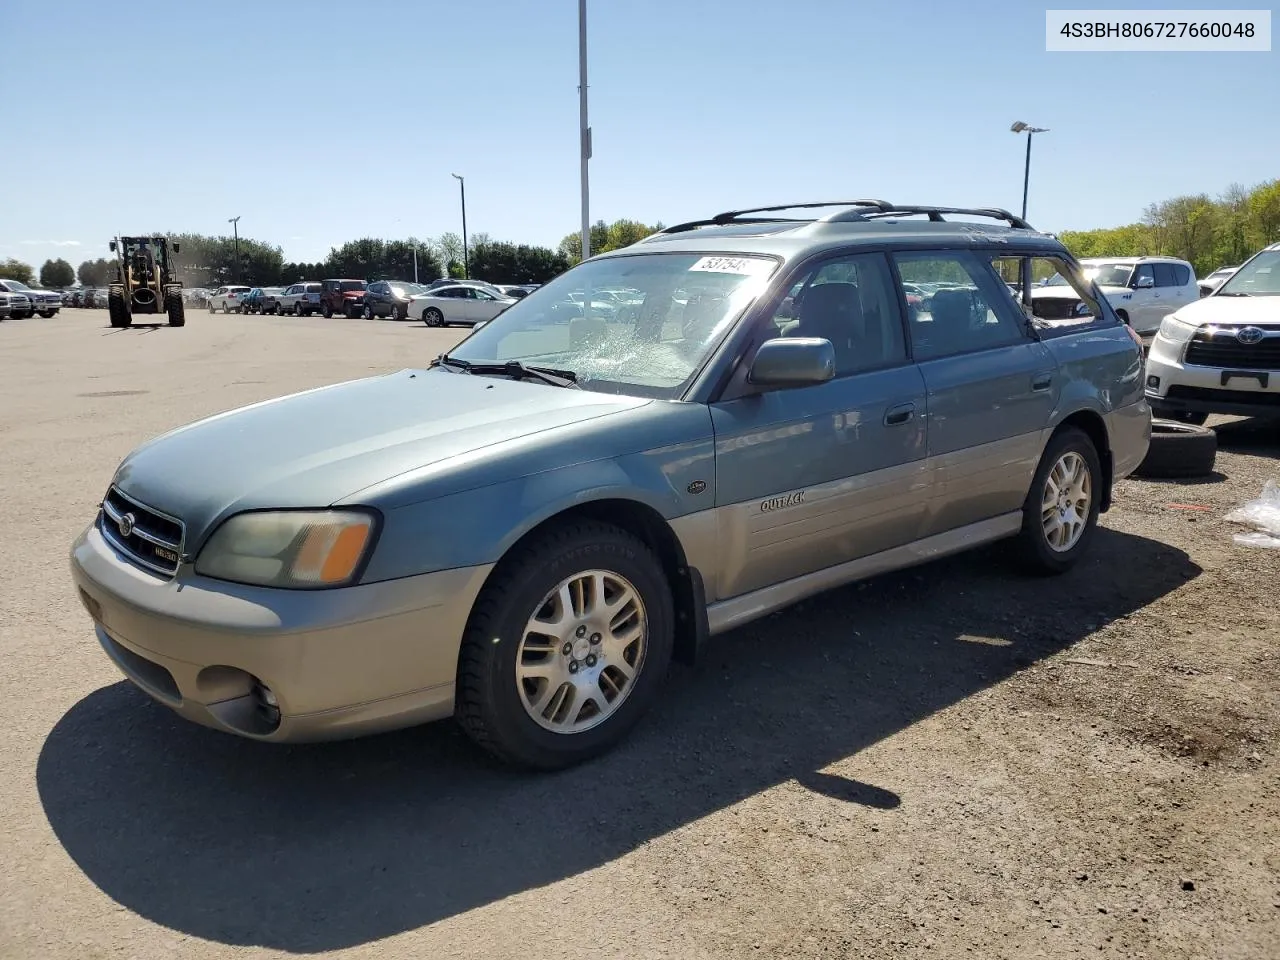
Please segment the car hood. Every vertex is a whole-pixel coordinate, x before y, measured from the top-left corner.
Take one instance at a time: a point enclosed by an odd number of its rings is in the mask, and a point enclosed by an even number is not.
[[[215,525],[229,515],[246,509],[324,507],[393,477],[456,458],[469,461],[477,451],[645,405],[650,400],[553,387],[539,383],[453,373],[437,370],[410,370],[333,385],[229,411],[186,425],[152,440],[130,453],[117,470],[114,481],[129,497],[183,520],[187,527],[187,549],[196,549]]]
[[[1181,307],[1175,312],[1175,316],[1186,323],[1200,325],[1222,324],[1227,325],[1249,325],[1275,327],[1280,326],[1280,296],[1231,297],[1214,294]]]

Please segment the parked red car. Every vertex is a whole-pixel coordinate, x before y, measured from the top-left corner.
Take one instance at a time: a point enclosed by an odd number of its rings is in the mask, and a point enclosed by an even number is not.
[[[331,318],[334,313],[340,313],[353,320],[361,314],[367,285],[365,281],[352,279],[328,279],[323,281],[320,301],[322,315],[326,318]]]

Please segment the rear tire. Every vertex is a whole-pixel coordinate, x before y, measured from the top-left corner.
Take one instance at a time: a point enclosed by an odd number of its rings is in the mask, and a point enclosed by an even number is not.
[[[297,317],[302,317],[303,311],[300,303],[294,303],[294,315]]]
[[[43,318],[47,319],[51,318],[55,315],[56,311],[39,311],[39,315]]]
[[[593,521],[574,521],[551,530],[504,558],[477,600],[468,623],[459,657],[455,714],[464,731],[481,746],[509,764],[544,770],[564,768],[603,753],[624,737],[650,708],[664,679],[673,651],[675,619],[671,590],[660,562],[643,542],[620,528]],[[546,697],[552,686],[567,693],[561,700]],[[546,630],[529,630],[535,619],[547,625]],[[568,596],[572,610],[551,598]],[[566,584],[588,584],[577,592]],[[607,587],[597,598],[596,585]]]
[[[1216,461],[1217,437],[1213,430],[1199,425],[1163,419],[1153,419],[1150,443],[1146,457],[1134,472],[1138,476],[1156,479],[1173,479],[1202,477],[1213,473]]]
[[[110,293],[108,297],[107,304],[110,326],[114,328],[126,328],[131,326],[131,314],[122,294]]]
[[[172,293],[165,297],[165,303],[166,311],[168,318],[168,324],[172,327],[181,327],[185,326],[185,307],[181,294]]]
[[[208,313],[213,314],[217,312],[216,304],[210,300],[208,307]]]
[[[1043,575],[1060,575],[1073,567],[1087,550],[1094,535],[1102,499],[1104,478],[1099,455],[1090,437],[1077,427],[1065,427],[1052,436],[1044,451],[1023,507],[1023,523],[1020,537],[1023,556],[1033,572]]]

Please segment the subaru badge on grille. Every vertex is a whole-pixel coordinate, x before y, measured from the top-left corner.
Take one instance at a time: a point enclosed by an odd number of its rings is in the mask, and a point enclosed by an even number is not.
[[[121,536],[127,538],[132,534],[136,520],[133,514],[126,513],[120,517],[118,524],[118,529]]]

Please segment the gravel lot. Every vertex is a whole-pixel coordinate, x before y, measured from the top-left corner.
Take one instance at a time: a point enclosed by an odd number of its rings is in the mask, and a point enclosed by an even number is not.
[[[1280,426],[1250,420],[1220,423],[1219,474],[1197,484],[1123,481],[1089,561],[1063,579],[1028,580],[995,548],[834,592],[715,641],[703,667],[673,669],[665,698],[624,748],[589,766],[551,776],[518,775],[489,763],[449,722],[351,743],[288,748],[246,742],[182,722],[125,683],[97,646],[66,569],[68,545],[89,520],[117,462],[141,440],[200,416],[306,387],[419,365],[461,336],[408,323],[191,315],[187,328],[108,329],[105,311],[64,310],[56,319],[0,322],[0,524],[8,545],[0,555],[0,721],[0,956],[30,958],[200,958],[314,953],[355,957],[1032,957],[1270,958],[1280,957],[1279,552],[1237,547],[1222,516],[1280,475]]]

